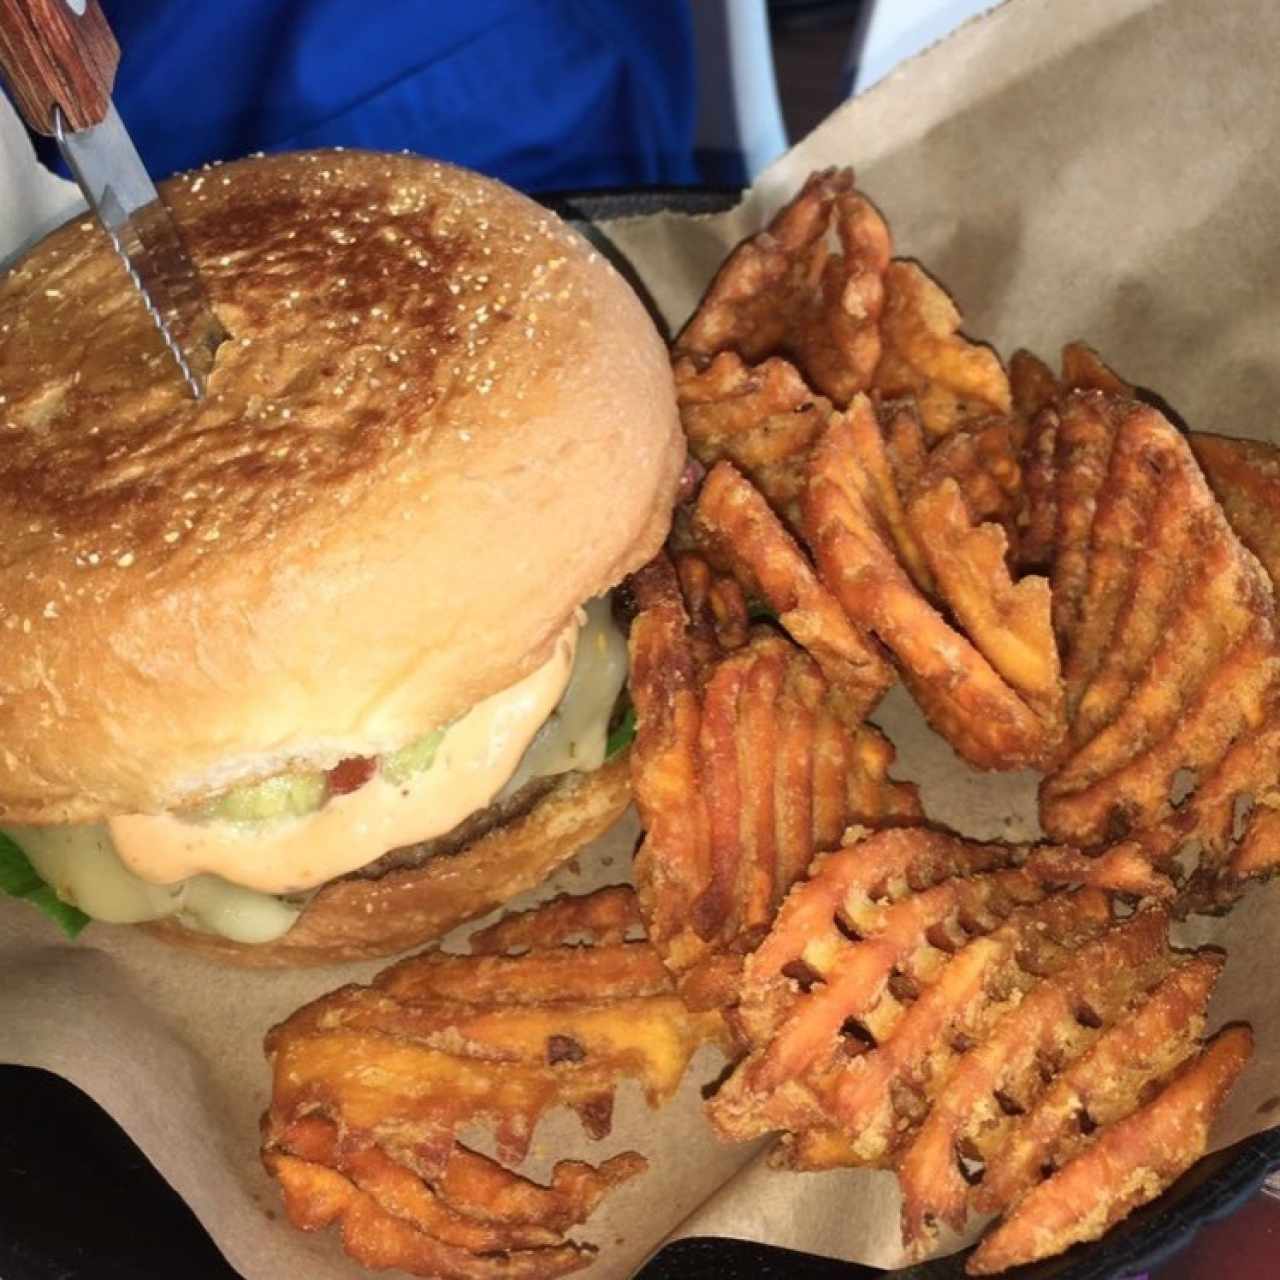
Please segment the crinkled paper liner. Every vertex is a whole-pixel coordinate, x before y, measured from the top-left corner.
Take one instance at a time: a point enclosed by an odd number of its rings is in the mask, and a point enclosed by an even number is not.
[[[670,215],[614,223],[604,228],[673,330],[685,318],[730,244],[759,226],[813,167],[848,163],[889,218],[899,252],[920,258],[955,294],[971,334],[991,340],[1006,357],[1020,344],[1051,358],[1066,340],[1085,338],[1130,380],[1154,388],[1196,429],[1257,437],[1280,434],[1280,167],[1274,163],[1280,100],[1272,53],[1280,44],[1280,8],[1264,0],[1013,0],[909,64],[838,112],[764,174],[735,211],[699,219]],[[257,1120],[268,1099],[262,1033],[305,1000],[378,971],[379,963],[279,974],[222,969],[123,929],[96,926],[67,946],[33,910],[0,901],[0,1060],[42,1066],[66,1076],[111,1112],[195,1211],[232,1264],[252,1280],[356,1275],[330,1233],[308,1237],[283,1225],[278,1198],[257,1162]],[[901,1262],[893,1177],[865,1171],[800,1176],[769,1171],[758,1148],[721,1147],[701,1120],[699,1086],[718,1071],[716,1055],[703,1052],[675,1102],[654,1117],[631,1086],[621,1088],[613,1135],[589,1143],[570,1116],[554,1113],[538,1128],[530,1171],[541,1175],[556,1157],[601,1158],[631,1148],[650,1157],[650,1172],[619,1190],[577,1235],[602,1246],[591,1277],[624,1277],[673,1233],[740,1236],[885,1267]],[[1280,885],[1258,887],[1228,918],[1192,921],[1178,940],[1225,945],[1231,955],[1212,1007],[1212,1024],[1247,1019],[1258,1034],[1257,1052],[1213,1136],[1219,1147],[1263,1128],[1280,1085],[1280,989],[1271,972]],[[1033,775],[977,775],[932,736],[899,688],[876,714],[899,748],[898,775],[919,781],[930,816],[972,836],[1022,838],[1036,834]],[[0,260],[73,209],[73,192],[38,168],[11,113],[0,101]],[[626,877],[636,827],[629,819],[536,895],[587,889]]]

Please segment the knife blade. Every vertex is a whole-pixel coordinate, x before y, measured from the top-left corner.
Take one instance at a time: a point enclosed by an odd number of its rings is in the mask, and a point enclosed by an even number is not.
[[[55,136],[64,159],[111,240],[143,302],[195,398],[201,400],[218,347],[227,335],[209,306],[200,278],[183,244],[168,208],[163,204],[113,104],[101,122],[85,130],[67,130],[60,109],[54,111]]]
[[[110,98],[120,52],[97,0],[0,0],[0,65],[19,109],[33,130],[55,137],[64,159],[103,226],[194,398],[202,398],[218,347],[227,335],[212,310],[197,270],[183,244],[171,214],[159,196]]]

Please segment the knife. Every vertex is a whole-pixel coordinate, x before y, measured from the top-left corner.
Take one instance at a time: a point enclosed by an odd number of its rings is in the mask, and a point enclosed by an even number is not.
[[[159,330],[194,398],[202,399],[217,348],[227,336],[211,309],[200,278],[110,98],[120,54],[98,0],[0,0],[0,66],[17,106],[32,129],[55,138],[72,174],[107,232],[147,310]]]

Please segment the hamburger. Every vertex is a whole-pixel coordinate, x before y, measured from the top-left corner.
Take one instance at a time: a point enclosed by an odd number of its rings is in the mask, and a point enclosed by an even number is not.
[[[84,217],[52,233],[0,281],[0,829],[56,902],[245,964],[319,963],[394,952],[436,936],[535,884],[618,818],[629,798],[625,752],[608,751],[626,672],[626,649],[606,593],[664,541],[684,456],[666,352],[642,305],[612,267],[551,213],[492,179],[416,157],[333,150],[256,158],[180,176],[161,186],[227,334],[201,402],[192,401],[103,232]]]

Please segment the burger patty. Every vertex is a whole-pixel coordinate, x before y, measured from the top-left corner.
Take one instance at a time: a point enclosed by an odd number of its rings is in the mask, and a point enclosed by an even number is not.
[[[557,776],[547,776],[532,780],[511,795],[481,810],[477,810],[448,832],[424,841],[390,850],[372,862],[340,879],[378,879],[390,872],[419,866],[429,858],[447,856],[458,853],[493,830],[528,813],[536,803],[551,791],[561,779]]]

